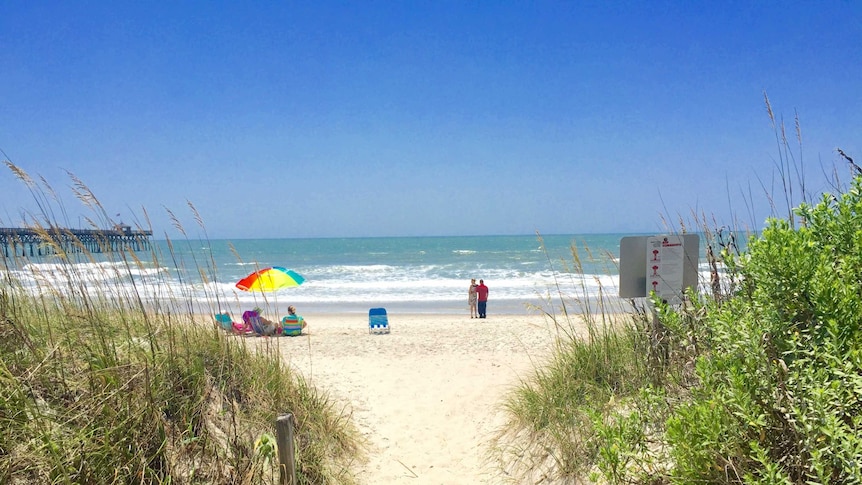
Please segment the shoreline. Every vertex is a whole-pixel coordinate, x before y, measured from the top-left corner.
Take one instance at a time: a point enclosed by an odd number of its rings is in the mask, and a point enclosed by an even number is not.
[[[287,315],[287,306],[296,305],[298,315],[315,315],[330,316],[334,315],[367,316],[370,308],[385,308],[389,314],[436,316],[465,316],[469,321],[469,308],[465,299],[461,301],[386,301],[364,302],[304,302],[292,300],[270,298],[262,299],[255,303],[241,303],[234,301],[224,301],[219,309],[209,301],[201,308],[209,308],[210,312],[202,309],[198,313],[212,313],[227,312],[238,318],[244,311],[259,306],[270,319]],[[560,313],[560,299],[549,302],[498,299],[488,301],[487,317],[527,317],[536,316],[541,318],[543,311]],[[620,298],[607,298],[604,304],[608,314],[628,313],[631,309],[625,307],[629,304]],[[586,313],[584,303],[566,300],[568,314],[579,315]],[[590,298],[585,302],[593,310],[600,307],[598,299]]]
[[[398,302],[350,303],[308,303],[268,300],[255,303],[247,303],[237,304],[236,302],[224,303],[218,308],[209,301],[209,311],[202,308],[198,313],[208,314],[225,313],[231,314],[235,321],[239,319],[244,311],[260,307],[267,318],[280,318],[286,315],[288,306],[295,305],[298,314],[306,318],[320,316],[327,318],[338,316],[367,318],[370,308],[384,308],[389,315],[456,317],[465,317],[470,320],[469,309],[466,303],[434,302],[408,301]],[[541,311],[530,307],[524,302],[512,300],[497,302],[493,305],[489,303],[487,313],[488,317],[542,317]]]
[[[245,341],[259,349],[278,352],[286,363],[309,382],[341,403],[368,444],[368,461],[353,469],[360,484],[443,483],[500,484],[498,473],[489,463],[487,454],[491,439],[507,422],[502,402],[508,392],[532,376],[536,368],[550,356],[557,337],[553,324],[540,314],[496,315],[492,313],[485,319],[471,319],[468,315],[406,313],[392,312],[388,315],[390,334],[369,334],[367,313],[320,313],[302,312],[308,323],[307,332],[297,337],[248,337]],[[586,329],[581,320],[571,322],[581,331]]]

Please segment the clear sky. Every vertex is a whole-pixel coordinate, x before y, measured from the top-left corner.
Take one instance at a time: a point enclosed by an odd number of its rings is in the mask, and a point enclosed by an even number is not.
[[[130,224],[147,214],[157,235],[178,236],[166,210],[172,211],[191,236],[200,234],[186,201],[196,206],[211,238],[531,234],[656,231],[662,228],[662,216],[688,218],[693,210],[726,224],[761,225],[769,210],[762,185],[779,194],[775,180],[782,158],[764,103],[765,91],[793,141],[792,161],[810,176],[809,191],[828,190],[822,170],[850,173],[835,151],[839,147],[862,162],[862,1],[744,2],[466,1],[255,2],[7,1],[0,3],[0,146],[6,158],[36,178],[42,177],[59,193],[71,226],[88,213],[73,196],[67,170],[86,183],[111,216]],[[38,211],[24,185],[5,167],[0,168],[0,226],[18,226],[25,211]],[[798,113],[804,146],[796,146],[794,127]]]

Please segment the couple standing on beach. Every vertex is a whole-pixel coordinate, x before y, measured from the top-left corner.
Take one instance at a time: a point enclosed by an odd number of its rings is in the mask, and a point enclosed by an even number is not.
[[[472,318],[486,318],[486,309],[489,290],[487,286],[484,284],[484,280],[480,279],[477,286],[475,277],[471,282],[468,292],[468,301]]]

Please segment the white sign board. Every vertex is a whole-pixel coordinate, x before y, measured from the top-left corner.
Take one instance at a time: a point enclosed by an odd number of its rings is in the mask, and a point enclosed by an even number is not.
[[[682,302],[683,274],[685,259],[684,245],[682,236],[667,235],[648,237],[646,246],[647,254],[646,253],[647,294],[654,292],[661,298],[671,304],[678,304]]]
[[[620,239],[619,275],[619,296],[623,298],[632,298],[647,297],[654,289],[659,296],[671,302],[679,302],[686,288],[697,288],[699,276],[698,269],[698,261],[700,250],[699,237],[696,233],[679,235],[627,236]]]

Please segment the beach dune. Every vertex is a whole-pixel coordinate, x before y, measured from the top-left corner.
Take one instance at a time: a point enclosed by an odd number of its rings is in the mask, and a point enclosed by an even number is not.
[[[300,337],[254,338],[254,345],[273,345],[290,366],[305,376],[308,381],[350,408],[355,423],[370,445],[367,462],[355,471],[361,484],[462,484],[502,483],[494,468],[486,461],[489,438],[506,423],[501,401],[507,391],[531,376],[533,369],[548,356],[556,334],[543,316],[534,314],[490,316],[486,319],[471,319],[466,315],[389,314],[390,334],[368,334],[368,314],[334,314],[306,315],[309,333]]]

